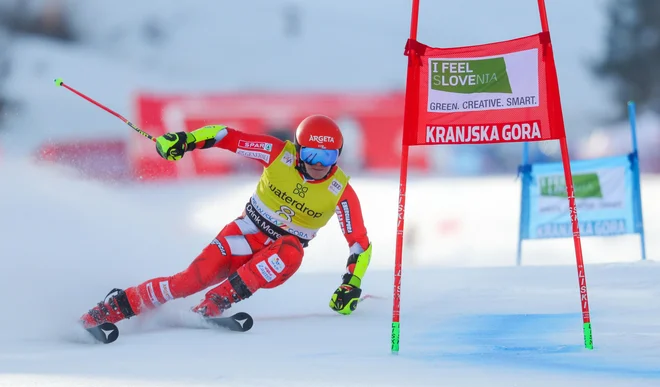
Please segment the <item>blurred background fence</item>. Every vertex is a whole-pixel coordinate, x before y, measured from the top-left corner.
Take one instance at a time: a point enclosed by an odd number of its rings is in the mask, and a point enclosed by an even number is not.
[[[226,124],[246,131],[290,138],[298,121],[308,113],[330,114],[342,124],[348,145],[340,163],[353,175],[398,174],[406,61],[403,51],[408,32],[410,1],[396,0],[362,1],[327,1],[277,0],[242,2],[214,0],[140,2],[130,1],[94,2],[79,0],[0,0],[0,150],[5,157],[26,155],[75,167],[89,176],[126,180],[163,180],[260,172],[254,162],[223,152],[196,152],[175,165],[157,158],[153,144],[132,133],[120,121],[70,93],[52,86],[56,76],[124,115],[152,134],[191,129],[210,123]],[[633,98],[638,104],[641,173],[660,173],[658,120],[660,75],[655,71],[660,55],[660,7],[659,1],[557,0],[547,3],[556,55],[564,113],[572,159],[582,159],[622,154],[631,150],[625,103]],[[419,40],[433,46],[471,45],[513,38],[538,32],[536,1],[510,0],[506,5],[484,0],[446,1],[422,1]],[[522,144],[415,147],[411,153],[410,173],[425,176],[472,176],[515,175],[522,156]],[[530,144],[531,162],[560,160],[558,146],[554,141]]]

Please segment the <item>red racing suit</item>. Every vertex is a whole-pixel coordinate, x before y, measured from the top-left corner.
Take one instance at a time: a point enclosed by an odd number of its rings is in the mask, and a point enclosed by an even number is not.
[[[260,213],[251,217],[245,209],[242,214],[223,228],[209,245],[205,247],[186,269],[171,276],[153,278],[125,291],[135,315],[174,299],[189,296],[213,285],[219,285],[207,292],[207,298],[212,293],[234,302],[249,297],[260,288],[272,288],[280,285],[298,270],[302,261],[304,241],[280,229],[281,238],[273,238],[269,228],[266,233],[259,223],[266,214]],[[262,164],[266,174],[266,168],[277,162],[288,162],[286,158],[277,158],[286,149],[291,149],[291,143],[266,135],[245,133],[225,126],[220,136],[194,143],[187,151],[211,148],[221,148],[254,160]],[[360,202],[352,186],[346,183],[334,209],[351,254],[364,252],[370,243],[364,223]],[[306,184],[324,184],[340,171],[336,164],[325,179],[317,181],[305,181]],[[347,262],[346,272],[353,273],[354,263]],[[295,169],[297,161],[293,160],[286,166]],[[250,202],[246,208],[250,210]],[[251,202],[256,208],[257,203]]]

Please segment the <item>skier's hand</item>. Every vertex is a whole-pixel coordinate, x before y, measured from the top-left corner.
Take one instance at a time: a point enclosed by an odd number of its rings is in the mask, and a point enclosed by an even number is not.
[[[362,292],[361,287],[361,280],[365,274],[370,261],[372,248],[371,243],[364,252],[356,253],[350,255],[347,261],[347,271],[342,277],[342,283],[337,289],[332,296],[329,304],[330,308],[339,313],[347,315],[352,313],[357,307]]]
[[[182,158],[188,148],[188,144],[194,141],[194,137],[189,133],[183,132],[167,133],[156,138],[156,148],[159,155],[166,160],[175,161]]]
[[[337,289],[332,296],[329,305],[331,309],[341,314],[348,315],[352,313],[357,307],[362,291],[359,287],[356,287],[349,284],[342,284]]]

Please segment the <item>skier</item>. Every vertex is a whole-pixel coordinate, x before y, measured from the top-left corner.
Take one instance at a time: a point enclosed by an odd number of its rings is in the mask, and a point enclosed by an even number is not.
[[[360,203],[354,190],[349,184],[349,177],[336,165],[344,144],[341,131],[332,119],[323,115],[311,115],[302,120],[296,130],[294,142],[281,140],[268,135],[250,134],[222,125],[210,125],[188,132],[167,133],[157,138],[156,145],[158,154],[166,160],[177,161],[187,152],[215,147],[229,150],[262,163],[264,170],[254,192],[246,204],[242,214],[223,228],[209,245],[205,247],[186,269],[169,277],[157,277],[125,290],[113,289],[104,300],[81,317],[84,328],[91,328],[106,322],[116,323],[155,308],[171,300],[189,296],[212,286],[203,299],[192,311],[204,317],[218,317],[233,304],[250,297],[260,289],[277,287],[293,275],[301,264],[305,248],[332,216],[336,213],[350,252],[341,283],[331,297],[329,305],[336,312],[347,315],[355,310],[362,291],[361,283],[370,261],[372,248],[363,221]]]

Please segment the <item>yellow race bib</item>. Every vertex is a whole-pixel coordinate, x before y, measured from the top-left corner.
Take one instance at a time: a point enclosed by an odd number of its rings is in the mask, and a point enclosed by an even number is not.
[[[280,228],[304,239],[312,239],[318,230],[326,224],[333,215],[337,204],[350,178],[338,167],[333,175],[323,182],[306,181],[295,168],[296,158],[295,144],[287,140],[284,149],[264,171],[251,201],[254,207],[260,215]]]

